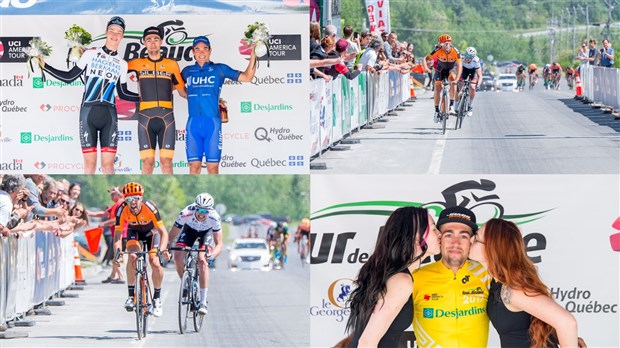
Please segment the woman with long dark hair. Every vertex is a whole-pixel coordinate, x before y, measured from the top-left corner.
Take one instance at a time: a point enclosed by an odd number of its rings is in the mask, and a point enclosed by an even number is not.
[[[362,267],[355,282],[357,287],[350,295],[350,314],[347,324],[347,331],[354,333],[350,347],[395,347],[404,330],[411,325],[413,318],[413,303],[412,299],[413,283],[411,272],[418,267],[423,259],[428,255],[440,253],[438,233],[433,220],[426,209],[413,207],[402,207],[393,212],[380,232],[373,253]]]
[[[479,229],[478,233],[472,237],[472,243],[469,258],[477,261],[486,266],[493,279],[491,285],[487,306],[487,313],[491,322],[499,334],[502,347],[555,347],[557,341],[561,347],[578,347],[577,323],[574,316],[553,300],[549,290],[540,278],[534,265],[526,254],[522,235],[517,225],[512,222],[500,219],[491,219]]]

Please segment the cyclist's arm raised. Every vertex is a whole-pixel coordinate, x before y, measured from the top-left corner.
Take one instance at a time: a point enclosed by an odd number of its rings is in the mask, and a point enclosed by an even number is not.
[[[239,76],[238,81],[241,82],[251,82],[255,74],[256,70],[256,60],[257,58],[254,51],[254,47],[252,47],[251,52],[250,61],[249,59],[248,65],[245,71],[242,72]]]

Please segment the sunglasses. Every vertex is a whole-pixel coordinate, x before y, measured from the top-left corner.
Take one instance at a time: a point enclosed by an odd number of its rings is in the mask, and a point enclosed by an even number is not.
[[[200,214],[206,214],[208,213],[208,209],[206,208],[196,208],[196,212]]]
[[[125,197],[125,200],[130,203],[133,201],[139,201],[142,197],[138,195],[133,195],[135,196],[129,196]]]
[[[469,60],[473,59],[473,56],[468,54],[464,54],[463,57],[464,55],[464,59],[469,59]]]

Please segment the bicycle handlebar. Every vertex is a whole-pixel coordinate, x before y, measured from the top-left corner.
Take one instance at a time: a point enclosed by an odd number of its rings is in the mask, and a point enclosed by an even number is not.
[[[188,251],[191,252],[208,252],[208,250],[206,249],[197,249],[189,247],[169,247],[168,250]]]

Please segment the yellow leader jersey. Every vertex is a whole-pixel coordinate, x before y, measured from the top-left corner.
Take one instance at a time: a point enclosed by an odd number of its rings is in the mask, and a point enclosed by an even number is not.
[[[489,320],[486,310],[491,277],[485,268],[477,262],[469,260],[458,271],[456,275],[440,261],[429,264],[413,272],[414,284],[413,298],[414,302],[414,315],[413,326],[418,347],[442,347],[446,348],[459,347],[467,348],[486,347],[488,339]]]

